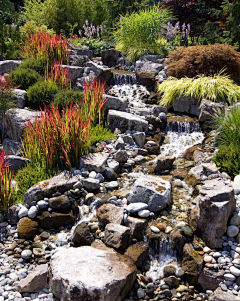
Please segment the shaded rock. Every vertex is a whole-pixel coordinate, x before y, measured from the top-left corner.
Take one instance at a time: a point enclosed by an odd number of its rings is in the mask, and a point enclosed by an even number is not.
[[[74,184],[75,184],[81,180],[81,176],[76,172],[64,171],[63,172],[56,176],[46,180],[38,183],[29,189],[24,195],[23,200],[23,204],[27,204],[30,205],[32,201],[36,201],[37,202],[42,199],[52,197],[53,194],[57,192],[63,193],[68,190],[72,189]]]
[[[3,60],[5,61],[0,61],[0,74],[2,75],[6,73],[10,73],[11,70],[15,70],[21,63],[21,61],[19,60]]]
[[[75,245],[77,247],[81,246],[88,245],[90,246],[92,242],[92,235],[88,226],[85,222],[81,222],[83,223],[78,224],[75,229],[72,237],[72,241]]]
[[[199,278],[198,279],[198,283],[202,285],[203,290],[213,290],[213,291],[219,287],[220,281],[221,283],[224,279],[223,275],[224,273],[224,272],[220,270],[218,271],[212,270],[205,268],[204,268],[200,274]]]
[[[132,261],[128,256],[122,255],[110,250],[102,250],[91,247],[84,246],[79,248],[59,248],[52,257],[50,265],[50,289],[53,294],[62,301],[68,300],[81,301],[85,300],[88,301],[96,300],[107,301],[122,301],[130,291],[136,277],[136,268]]]
[[[18,156],[22,153],[22,149],[21,144],[20,142],[16,141],[6,138],[3,141],[2,145],[6,153],[6,155],[13,155]]]
[[[20,210],[20,206],[18,205],[14,205],[9,208],[8,209],[6,215],[7,222],[11,225],[13,225],[17,224],[19,220],[18,213]]]
[[[173,161],[174,163],[175,157],[173,156],[158,156],[157,160],[157,164],[155,170],[155,172],[163,171],[164,170],[168,170],[172,169]]]
[[[42,212],[42,214],[37,216],[38,221],[41,228],[46,229],[54,229],[74,223],[75,219],[75,216],[72,211],[69,210],[64,213],[60,213],[54,212],[51,213],[47,211]]]
[[[206,244],[211,248],[219,248],[222,246],[222,242],[221,237],[225,232],[227,228],[227,223],[229,218],[232,214],[236,207],[236,201],[234,197],[234,191],[232,187],[225,185],[224,181],[220,179],[216,179],[212,180],[206,180],[203,185],[198,188],[199,192],[199,196],[197,198],[197,204],[194,209],[192,209],[190,216],[190,224],[194,230],[198,231],[201,236]]]
[[[25,128],[25,124],[29,124],[27,123],[29,122],[33,123],[35,119],[39,116],[39,112],[37,111],[33,111],[25,109],[9,109],[6,113],[6,122],[7,134],[10,139],[15,140],[19,140],[22,135],[23,135]]]
[[[100,65],[92,61],[88,61],[86,65],[91,68],[89,69],[95,73],[98,80],[103,83],[104,83],[105,81],[106,85],[110,85],[113,79],[113,74],[110,68],[106,67],[107,66]]]
[[[217,288],[214,292],[209,298],[209,301],[240,301],[240,297],[236,296],[233,295],[232,292],[224,292],[220,289],[222,288]]]
[[[119,51],[118,51],[113,48],[109,49],[102,50],[101,55],[103,64],[109,67],[114,67],[116,65],[118,60],[121,55]]]
[[[59,210],[63,210],[69,208],[71,206],[71,202],[67,196],[63,195],[60,196],[51,198],[48,201],[49,205],[51,208]]]
[[[153,90],[155,83],[155,79],[154,74],[153,74],[150,72],[146,72],[138,71],[140,72],[136,72],[136,74],[137,84],[142,85],[149,89],[150,88],[152,88]]]
[[[219,114],[222,108],[223,110],[224,106],[225,105],[217,102],[212,102],[209,100],[203,99],[199,107],[199,113],[198,120],[202,122],[209,121],[213,120],[213,116],[215,116],[218,112]]]
[[[86,168],[90,171],[95,171],[99,173],[104,171],[109,154],[108,153],[98,152],[96,153],[91,153],[87,155],[81,157],[80,160],[79,167],[82,168]]]
[[[136,218],[128,216],[126,221],[125,224],[126,227],[130,228],[130,232],[133,237],[140,241],[141,240],[143,239],[144,229],[145,229],[147,225],[147,221],[144,219]]]
[[[160,147],[156,142],[152,141],[148,141],[144,146],[144,150],[145,149],[147,150],[149,154],[158,155],[159,155],[160,151]]]
[[[148,128],[148,122],[142,118],[136,115],[131,114],[131,113],[122,112],[114,110],[109,110],[108,115],[108,125],[109,129],[113,132],[117,128],[123,132],[125,132],[128,130],[132,131],[133,130],[142,132],[146,132]]]
[[[149,248],[147,244],[143,242],[139,242],[137,243],[132,245],[125,251],[125,255],[128,255],[133,261],[135,265],[139,268],[141,268],[146,260],[147,260],[149,253]]]
[[[100,222],[104,225],[105,225],[109,223],[121,224],[123,219],[124,210],[123,207],[118,207],[112,204],[108,203],[101,206],[97,211],[97,215]]]
[[[168,277],[176,274],[177,271],[175,266],[169,265],[168,265],[164,267],[163,272],[164,277]]]
[[[113,181],[117,180],[117,175],[115,171],[111,168],[110,167],[106,167],[103,173],[103,175],[106,180]]]
[[[64,70],[68,70],[68,74],[70,75],[71,81],[75,81],[77,78],[81,76],[84,70],[82,67],[78,66],[62,65],[62,69]]]
[[[138,133],[134,133],[133,136],[136,142],[139,146],[139,147],[143,147],[145,143],[146,136],[145,132],[136,132]]]
[[[24,109],[25,106],[26,108],[27,102],[27,92],[25,90],[17,89],[13,89],[13,99],[16,104],[18,108],[23,109]]]
[[[37,233],[38,229],[38,224],[37,222],[32,220],[27,217],[21,218],[17,225],[17,231],[20,238],[28,239],[32,239],[33,236]]]
[[[103,107],[108,110],[116,110],[125,112],[128,107],[128,105],[125,99],[108,95],[105,94],[104,97],[105,100],[106,98],[106,102],[105,102]]]
[[[124,150],[119,150],[115,153],[114,158],[114,160],[118,162],[119,163],[126,163],[128,159],[128,155],[126,151]]]
[[[139,71],[151,73],[154,75],[158,74],[163,68],[163,64],[156,63],[149,61],[145,61],[140,60],[136,61],[136,71]]]
[[[128,203],[135,203],[140,201],[144,203],[148,204],[148,210],[155,212],[162,210],[170,203],[171,186],[170,182],[163,180],[161,177],[149,175],[147,175],[143,178],[140,178],[136,180],[129,194],[128,199]]]
[[[172,247],[174,251],[175,249],[180,258],[181,257],[183,253],[183,248],[186,242],[186,239],[181,232],[181,230],[177,228],[175,228],[171,231],[170,235],[170,239],[172,243]]]
[[[29,273],[27,277],[23,279],[21,279],[17,286],[17,290],[22,293],[27,292],[33,293],[34,292],[38,292],[42,290],[47,284],[48,265],[47,264],[44,264],[37,266],[33,271]]]
[[[196,252],[191,244],[185,244],[184,248],[183,249],[183,253],[182,268],[185,272],[185,276],[187,280],[191,285],[197,282],[199,275],[202,269],[203,263],[203,257],[201,256]]]
[[[13,171],[16,171],[22,168],[28,163],[30,163],[30,161],[29,159],[14,155],[10,155],[5,158],[5,162],[9,164],[9,169]]]
[[[100,187],[100,183],[98,179],[88,178],[82,180],[83,186],[83,188],[87,190],[89,192],[94,192],[98,191]]]
[[[130,230],[128,227],[122,226],[118,224],[112,223],[110,223],[106,225],[104,233],[104,241],[107,246],[113,247],[117,249],[126,249],[128,245],[128,241],[130,236]]]
[[[173,108],[174,112],[186,113],[191,115],[198,116],[200,112],[199,107],[199,102],[198,100],[191,97],[177,97],[175,101],[174,100]]]
[[[129,145],[134,145],[134,141],[131,135],[122,135],[122,136],[124,143],[131,144]]]

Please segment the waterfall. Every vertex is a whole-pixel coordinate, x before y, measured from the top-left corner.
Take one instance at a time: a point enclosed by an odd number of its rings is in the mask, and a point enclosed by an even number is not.
[[[136,79],[136,75],[134,74],[115,74],[114,77],[114,85],[122,85],[126,84],[129,85],[133,85],[137,83]]]
[[[166,135],[165,142],[166,143],[161,146],[161,154],[166,156],[168,155],[172,155],[176,157],[178,157],[182,155],[188,148],[192,146],[200,143],[203,141],[204,137],[200,127],[197,123],[191,122],[190,123],[186,122],[172,121],[167,124],[167,131]]]

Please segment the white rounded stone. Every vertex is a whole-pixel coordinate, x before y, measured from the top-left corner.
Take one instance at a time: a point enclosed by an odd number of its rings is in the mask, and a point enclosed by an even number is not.
[[[231,266],[230,269],[230,271],[233,275],[238,277],[239,275],[240,277],[240,269],[235,268],[237,267]]]
[[[28,216],[28,209],[24,206],[22,206],[18,213],[18,217],[21,218]]]
[[[138,212],[138,216],[144,218],[146,218],[150,216],[150,211],[148,210],[141,210]]]
[[[235,281],[236,279],[237,278],[233,275],[229,273],[225,274],[224,273],[224,278],[227,280],[231,281]]]
[[[28,217],[31,218],[35,218],[37,214],[38,210],[36,206],[32,206],[29,210],[28,213]]]
[[[237,226],[233,225],[229,226],[228,225],[227,231],[227,235],[230,237],[235,237],[239,232],[239,228]]]
[[[153,232],[156,233],[160,233],[160,231],[157,227],[153,226],[150,227]]]
[[[208,263],[212,263],[213,258],[211,257],[213,256],[205,255],[203,259],[204,261],[204,262]]]
[[[24,259],[30,259],[32,255],[32,251],[30,250],[23,250],[21,254],[21,257]]]
[[[209,254],[211,251],[211,249],[210,248],[206,246],[206,248],[205,246],[203,250],[204,252]]]

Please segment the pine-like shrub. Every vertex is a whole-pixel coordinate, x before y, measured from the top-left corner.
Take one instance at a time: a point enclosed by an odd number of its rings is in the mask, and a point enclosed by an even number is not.
[[[188,47],[184,47],[174,51],[169,54],[167,62],[168,66],[167,72],[169,76],[179,78],[188,77],[192,78],[198,75],[212,75],[218,73],[224,69],[236,83],[240,84],[240,53],[236,52],[233,47],[226,44],[215,44],[213,45],[194,46]]]
[[[15,82],[16,86],[17,86],[21,89],[26,90],[40,80],[41,76],[40,75],[38,72],[32,69],[26,68],[27,69],[22,68],[18,69],[17,67],[17,69],[10,72],[9,77],[11,79]]]
[[[59,90],[56,84],[48,81],[39,81],[28,89],[27,91],[27,95],[29,106],[35,108],[43,107],[43,104],[49,105],[53,100],[55,95],[57,94]]]
[[[21,64],[19,65],[17,69],[32,69],[39,73],[42,77],[43,75],[44,77],[47,66],[47,59],[43,58],[35,59],[28,58],[30,59],[23,60]]]
[[[64,108],[65,110],[66,104],[68,107],[71,103],[75,104],[79,104],[83,101],[84,97],[84,93],[82,92],[71,90],[65,89],[67,90],[60,90],[57,95],[54,99],[52,103],[53,105],[58,106],[59,111],[62,111]]]

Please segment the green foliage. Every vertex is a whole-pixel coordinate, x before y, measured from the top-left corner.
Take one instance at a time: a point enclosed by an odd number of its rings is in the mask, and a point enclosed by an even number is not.
[[[161,105],[166,106],[170,104],[173,104],[177,96],[190,96],[200,100],[204,98],[216,102],[221,101],[231,103],[239,101],[240,97],[240,87],[235,84],[227,75],[218,74],[211,76],[206,77],[204,76],[200,76],[197,78],[181,78],[183,79],[170,78],[160,84],[158,88],[158,92],[164,93],[160,101]]]
[[[13,80],[17,86],[21,89],[26,90],[31,86],[35,84],[36,82],[40,80],[41,77],[39,73],[33,69],[27,68],[26,69],[22,68],[18,69],[17,67],[17,69],[13,71],[9,74],[9,78]]]
[[[127,55],[128,59],[134,61],[140,55],[144,53],[155,54],[161,54],[162,52],[161,45],[158,44],[159,33],[166,25],[172,18],[170,11],[167,9],[159,9],[156,7],[152,7],[154,8],[142,10],[138,13],[127,14],[120,22],[117,30],[115,31],[114,36],[116,43],[116,49]]]
[[[34,22],[37,26],[41,26],[42,25],[47,24],[46,14],[47,8],[47,1],[35,0],[24,0],[24,5],[22,13],[26,21],[34,21]]]
[[[0,22],[0,53],[4,55],[5,55],[6,59],[14,59],[16,56],[16,54],[14,58],[14,53],[17,49],[17,45],[19,44],[21,39],[20,38],[19,26],[13,25],[11,25],[1,24],[1,20]],[[16,57],[19,58],[19,57],[20,56]]]
[[[40,74],[42,76],[46,75],[45,74],[45,71],[47,67],[47,59],[45,58],[34,59],[28,58],[30,59],[23,60],[21,64],[18,66],[17,70],[22,69],[30,69],[34,70]]]
[[[116,138],[114,134],[109,130],[100,125],[93,126],[93,124],[90,128],[90,133],[91,145],[95,145],[97,143],[101,143],[99,142],[105,141],[109,139],[114,139]]]
[[[56,84],[51,82],[45,81],[39,81],[28,89],[27,91],[27,95],[29,106],[35,108],[42,107],[44,102],[47,106],[48,105],[53,101],[54,97],[58,92],[59,90]]]
[[[34,185],[41,181],[48,179],[58,174],[60,171],[56,169],[51,169],[45,170],[47,169],[39,164],[35,164],[29,163],[24,167],[17,172],[15,180],[18,182],[18,187],[17,202],[22,204],[22,200],[24,195],[27,191],[30,188]]]
[[[69,42],[76,45],[84,45],[88,46],[89,49],[93,51],[93,55],[96,56],[101,56],[101,51],[107,49],[108,49],[111,47],[111,43],[109,42],[98,39],[89,39],[85,37],[81,38],[83,39],[69,39]]]
[[[85,95],[81,92],[72,90],[65,89],[67,90],[60,90],[57,95],[54,99],[52,103],[53,105],[58,106],[59,111],[62,111],[64,108],[65,110],[66,104],[68,107],[71,103],[75,104],[79,104],[82,103],[84,96]]]
[[[167,71],[168,75],[178,78],[189,77],[191,78],[201,74],[208,75],[218,74],[221,70],[225,69],[225,72],[230,75],[233,80],[237,83],[240,83],[240,54],[234,50],[231,46],[227,45],[215,44],[213,45],[195,46],[181,48],[171,53],[168,57],[168,67]]]

